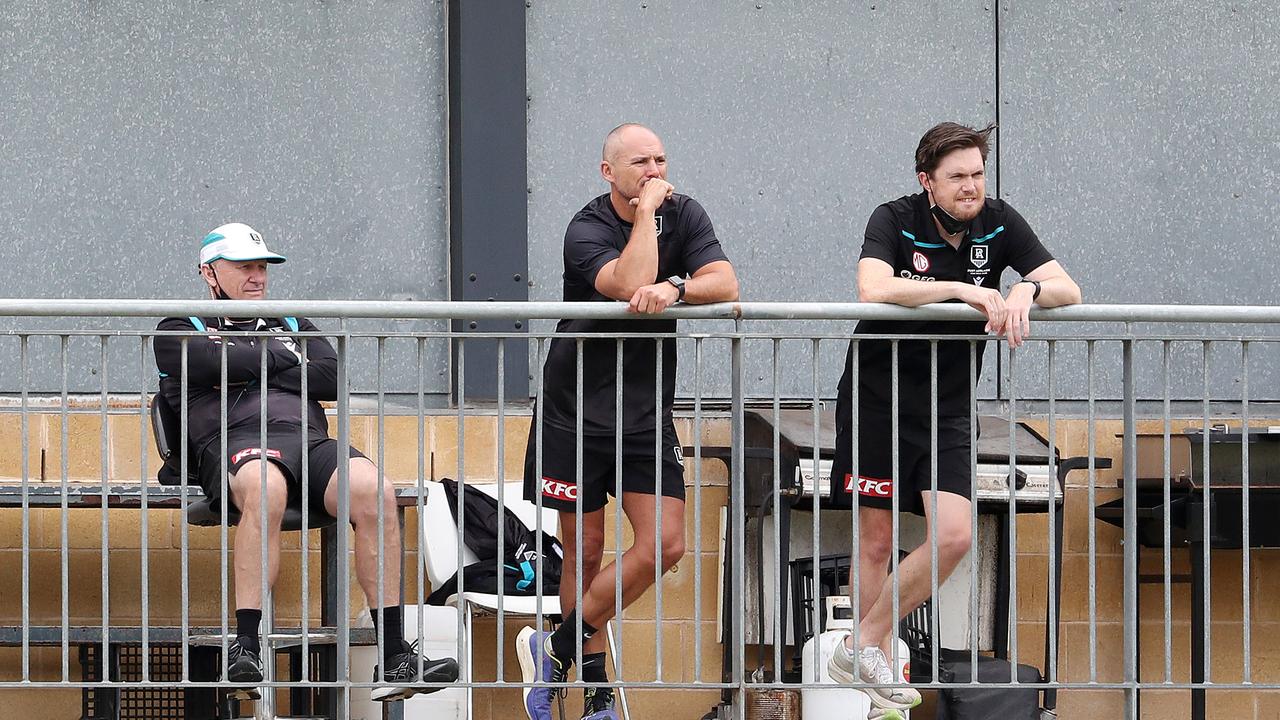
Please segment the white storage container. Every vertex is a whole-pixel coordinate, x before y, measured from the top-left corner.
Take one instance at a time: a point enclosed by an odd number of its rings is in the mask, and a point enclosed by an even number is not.
[[[827,664],[837,645],[852,628],[852,620],[836,618],[837,615],[848,615],[849,601],[848,597],[827,597],[826,601],[827,631],[805,643],[802,656],[802,683],[812,683],[836,684],[827,671]],[[862,691],[850,688],[836,688],[830,689],[804,689],[801,693],[801,715],[804,720],[866,720],[871,708],[870,698]],[[908,648],[905,643],[898,639],[898,661],[895,671],[896,678],[903,681],[909,662]],[[814,667],[814,640],[819,643],[818,667]],[[844,609],[842,613],[836,612],[837,608]],[[903,714],[909,718],[910,712]]]

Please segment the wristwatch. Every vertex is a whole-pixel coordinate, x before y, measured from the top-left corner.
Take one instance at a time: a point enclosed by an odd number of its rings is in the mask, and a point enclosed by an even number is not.
[[[1033,298],[1033,302],[1038,299],[1041,292],[1041,283],[1033,280],[1027,279],[1023,279],[1018,282],[1023,283],[1031,283],[1034,287]]]
[[[686,283],[683,277],[673,275],[665,280],[678,289],[678,294],[677,302],[680,302],[684,300],[686,289]]]

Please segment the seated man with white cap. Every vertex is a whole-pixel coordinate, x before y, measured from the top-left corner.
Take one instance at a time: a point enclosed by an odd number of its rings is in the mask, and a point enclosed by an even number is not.
[[[225,480],[230,502],[241,514],[234,541],[234,565],[237,637],[229,646],[227,680],[251,687],[263,680],[259,635],[262,610],[261,542],[267,542],[267,582],[273,585],[278,575],[281,525],[288,498],[300,498],[304,482],[308,489],[308,512],[337,516],[339,444],[329,436],[327,419],[319,401],[337,399],[337,353],[325,337],[296,338],[293,333],[318,331],[306,318],[189,318],[165,318],[157,329],[188,332],[185,366],[180,335],[157,336],[154,342],[162,398],[177,412],[182,406],[182,376],[187,381],[187,434],[199,480],[206,496],[220,503]],[[403,612],[400,595],[400,535],[393,484],[380,478],[378,468],[355,448],[348,448],[349,506],[354,535],[356,574],[385,640],[381,674],[375,669],[373,700],[388,701],[438,689],[413,686],[419,682],[453,682],[459,675],[455,659],[422,659],[421,677],[417,650],[403,641]],[[261,235],[245,224],[229,223],[206,235],[199,255],[199,273],[213,299],[266,300],[268,265],[286,262],[284,257],[269,250]],[[262,397],[265,393],[266,437],[260,435]],[[305,414],[302,401],[303,371],[308,379]],[[388,562],[381,563],[382,582],[379,586],[379,544]],[[223,356],[225,360],[225,427],[223,423]],[[265,495],[262,481],[263,461],[266,465]],[[262,373],[264,343],[267,370]],[[267,525],[260,523],[265,504]],[[381,535],[378,522],[380,507],[383,520]]]

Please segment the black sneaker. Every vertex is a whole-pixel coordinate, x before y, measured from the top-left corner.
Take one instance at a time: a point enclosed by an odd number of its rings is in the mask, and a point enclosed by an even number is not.
[[[263,680],[263,666],[258,653],[241,645],[238,637],[228,645],[228,663],[226,679],[230,682],[244,685],[232,691],[232,695],[238,699],[258,700],[261,696],[258,686]]]
[[[584,690],[584,707],[582,720],[619,720],[615,707],[614,696],[612,689],[607,687],[589,687]]]
[[[402,642],[400,651],[394,654],[386,663],[387,667],[385,673],[381,673],[379,667],[375,666],[373,682],[388,684],[371,690],[371,700],[379,702],[390,702],[404,699],[413,695],[433,693],[443,688],[437,687],[414,687],[413,685],[422,682],[430,683],[453,682],[459,678],[459,668],[455,659],[449,658],[433,660],[424,656],[422,660],[422,673],[420,678],[418,672],[418,664],[419,660],[417,643],[408,644]]]

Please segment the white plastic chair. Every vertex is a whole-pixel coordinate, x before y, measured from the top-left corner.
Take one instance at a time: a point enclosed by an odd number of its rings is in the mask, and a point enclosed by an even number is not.
[[[444,486],[439,483],[427,483],[423,514],[419,520],[423,541],[422,552],[425,570],[433,588],[439,588],[458,573],[458,527],[450,509]],[[465,670],[464,680],[473,678],[473,617],[477,615],[497,616],[499,595],[468,590],[464,586],[461,598],[455,593],[445,603],[459,608],[463,615],[465,636],[463,666]],[[537,505],[523,499],[523,481],[508,481],[503,484],[503,506],[513,512],[530,530],[536,530]],[[502,609],[504,617],[537,617],[539,596],[516,596],[503,594]],[[544,507],[542,511],[542,531],[554,538],[558,529],[558,512]],[[561,614],[559,596],[541,596],[542,617]],[[466,483],[467,487],[497,498],[499,490],[498,483]],[[617,670],[617,651],[610,621],[605,628],[608,644]],[[476,562],[478,558],[464,544],[462,548],[462,566]],[[624,720],[630,718],[623,689],[618,687],[618,699]],[[467,718],[472,718],[472,689],[467,688]]]

